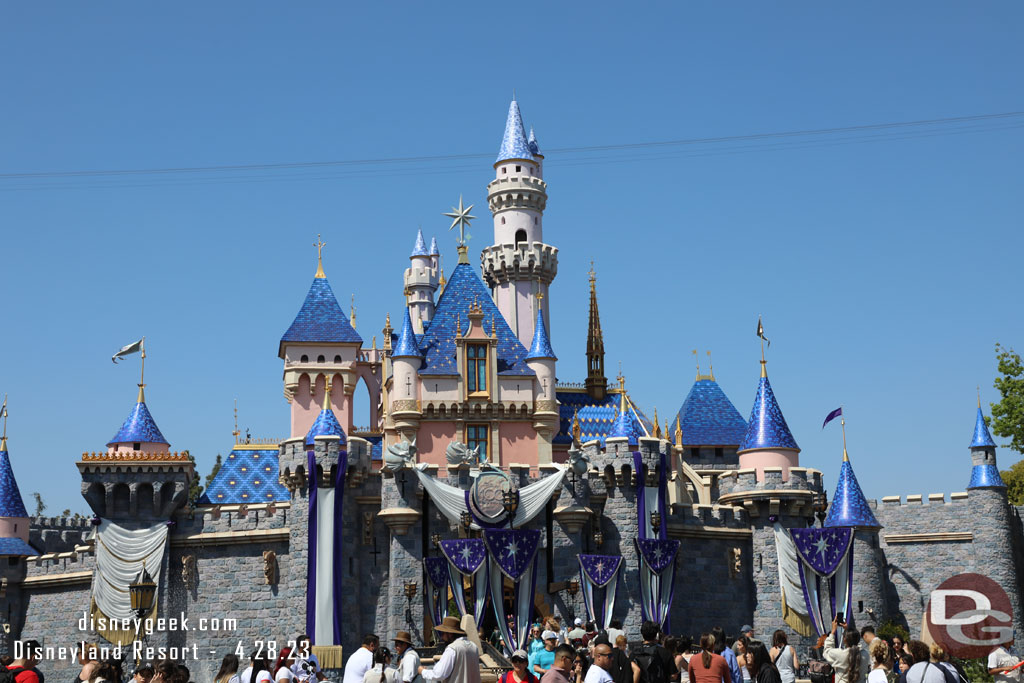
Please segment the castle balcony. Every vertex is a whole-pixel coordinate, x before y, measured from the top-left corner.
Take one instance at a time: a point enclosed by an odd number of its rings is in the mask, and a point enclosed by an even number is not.
[[[546,192],[547,184],[541,179],[531,176],[513,176],[506,178],[499,178],[488,184],[488,203],[492,214],[511,209],[528,209],[542,212],[545,208],[547,196]]]
[[[538,276],[541,282],[549,285],[557,275],[557,248],[540,242],[521,242],[517,244],[501,244],[484,248],[481,252],[481,260],[485,282],[490,287],[520,279],[527,279],[533,276]]]

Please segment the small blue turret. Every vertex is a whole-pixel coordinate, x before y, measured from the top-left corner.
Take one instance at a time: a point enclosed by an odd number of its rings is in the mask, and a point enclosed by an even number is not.
[[[989,488],[1007,488],[1001,477],[996,463],[995,444],[984,418],[979,398],[973,438],[970,446],[972,461],[972,472],[968,489]]]
[[[504,135],[495,164],[511,160],[533,161],[534,160],[528,140],[517,101],[513,99],[510,104]]]

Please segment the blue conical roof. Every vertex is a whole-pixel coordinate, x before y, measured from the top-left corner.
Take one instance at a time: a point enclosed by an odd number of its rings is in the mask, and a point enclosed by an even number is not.
[[[117,433],[107,445],[108,447],[122,443],[144,442],[169,444],[157,426],[144,401],[140,401],[135,406]]]
[[[432,237],[430,245],[429,252],[431,256],[439,256],[439,251],[436,240],[436,237]]]
[[[405,308],[405,316],[401,332],[397,343],[392,352],[392,358],[407,357],[422,357],[422,353],[419,349],[417,345],[410,314],[408,307]]]
[[[967,489],[983,488],[1007,488],[996,465],[992,464],[980,464],[972,467],[971,478]]]
[[[551,345],[544,320],[542,307],[538,306],[537,317],[534,335],[531,348],[526,358],[527,360],[538,359],[544,359],[557,360]]]
[[[531,127],[529,132],[528,141],[528,146],[531,152],[535,156],[540,156],[539,145],[537,139],[534,132],[533,128]]]
[[[717,383],[711,379],[700,379],[695,382],[670,426],[667,438],[672,439],[678,422],[680,427],[684,446],[737,446],[744,441],[747,429],[747,423]]]
[[[429,256],[430,254],[427,250],[426,244],[421,229],[418,230],[414,248],[410,256],[411,257]]]
[[[495,163],[514,159],[533,160],[517,101],[513,99],[510,104],[505,130],[498,156]]]
[[[340,438],[340,444],[344,445],[348,442],[344,431],[333,412],[330,408],[324,408],[319,414],[308,432],[305,439],[306,448],[315,446],[315,438],[319,436],[336,436]]]
[[[827,517],[824,524],[825,527],[850,527],[881,528],[865,498],[854,474],[852,466],[848,460],[843,461],[835,494],[829,508]]]
[[[350,316],[342,310],[335,297],[327,279],[323,277],[315,277],[300,310],[280,341],[279,350],[279,357],[284,358],[284,345],[288,342],[344,343],[361,344],[363,340],[350,323]]]
[[[746,435],[738,451],[761,449],[800,449],[789,429],[767,377],[766,372],[762,372],[757,393],[748,423]]]
[[[976,421],[973,438],[970,448],[995,448],[996,446],[992,438],[982,412],[981,405],[978,406]]]
[[[5,439],[0,453],[0,517],[16,517],[25,518],[29,516],[23,502],[18,485],[16,481],[10,461]]]

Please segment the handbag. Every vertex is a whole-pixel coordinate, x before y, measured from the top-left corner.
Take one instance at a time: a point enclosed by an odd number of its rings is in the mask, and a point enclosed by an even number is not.
[[[812,683],[828,683],[832,680],[833,672],[832,666],[825,660],[812,659],[808,661],[807,670]]]

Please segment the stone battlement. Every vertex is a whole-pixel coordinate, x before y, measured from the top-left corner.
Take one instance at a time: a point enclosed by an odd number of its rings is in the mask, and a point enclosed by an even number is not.
[[[893,496],[886,496],[881,499],[882,505],[886,508],[895,507],[905,505],[921,505],[926,504],[930,505],[941,504],[951,505],[967,503],[968,497],[968,492],[954,492],[949,494],[949,500],[947,501],[944,493],[931,493],[926,496],[923,494],[910,494],[906,496],[905,501],[899,495]],[[873,501],[868,503],[878,505]]]
[[[748,468],[729,471],[721,475],[718,483],[721,496],[748,491],[771,490],[822,490],[822,471],[810,468],[798,467],[789,468],[789,476],[784,481],[782,467],[766,467],[764,473],[763,478],[759,479],[755,468]]]

